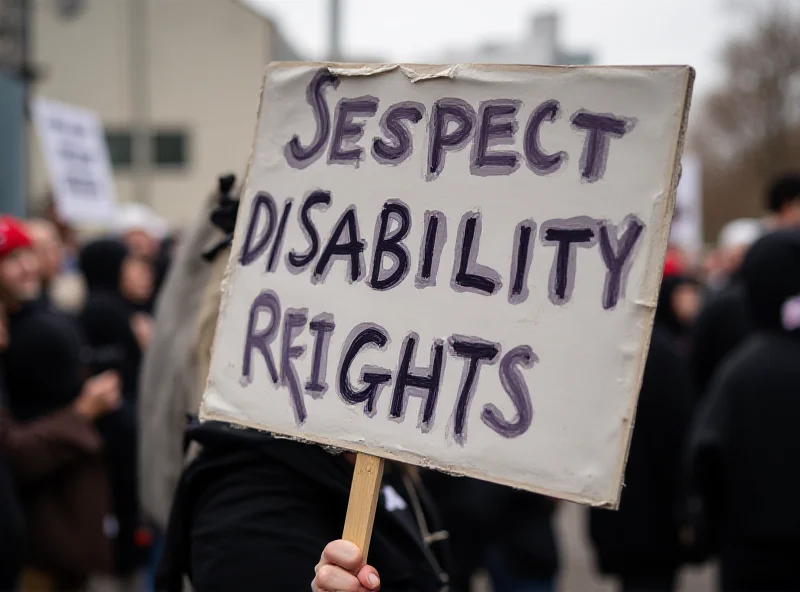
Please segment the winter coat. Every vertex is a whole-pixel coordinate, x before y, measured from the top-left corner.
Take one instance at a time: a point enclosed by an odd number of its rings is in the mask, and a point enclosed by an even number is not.
[[[681,551],[679,543],[679,520],[683,490],[681,469],[682,449],[692,410],[693,400],[691,379],[687,363],[676,347],[673,335],[659,323],[655,324],[644,372],[619,508],[617,512],[594,508],[590,512],[590,532],[600,570],[605,573],[631,577],[671,573],[677,569],[681,561]]]
[[[140,493],[144,512],[162,529],[166,527],[170,507],[183,465],[183,437],[187,422],[187,413],[198,414],[199,398],[204,385],[199,376],[195,343],[197,339],[199,317],[212,267],[202,256],[204,247],[216,233],[209,219],[210,211],[216,203],[216,196],[211,196],[208,200],[181,244],[157,303],[155,332],[143,360],[138,398],[140,431],[139,456],[141,468]],[[226,261],[219,261],[223,269]]]
[[[309,590],[321,552],[329,542],[341,538],[354,467],[339,454],[332,454],[317,446],[271,437],[266,434],[206,421],[190,435],[204,447],[198,458],[184,471],[173,506],[157,589],[171,592],[179,589],[182,574],[188,575],[196,592],[219,590],[277,590],[288,592]],[[382,592],[438,592],[445,587],[444,542],[440,541],[438,520],[424,488],[398,465],[387,466],[377,509],[368,560],[379,571]]]
[[[107,477],[101,452],[103,440],[92,425],[70,406],[24,423],[18,423],[7,412],[0,410],[0,456],[5,461],[14,480],[25,517],[28,545],[27,564],[61,576],[81,578],[93,573],[109,572],[111,568],[111,547],[103,526],[109,514],[109,497]]]
[[[698,490],[702,492],[720,558],[721,586],[723,590],[739,591],[800,590],[800,572],[797,568],[797,559],[800,555],[800,509],[790,495],[800,487],[797,463],[800,456],[800,432],[797,427],[800,410],[800,336],[797,308],[800,291],[800,231],[780,231],[763,237],[751,247],[743,262],[742,277],[749,314],[755,331],[722,365],[699,412],[692,433],[690,451],[690,473]],[[790,313],[792,300],[795,307],[794,317]]]

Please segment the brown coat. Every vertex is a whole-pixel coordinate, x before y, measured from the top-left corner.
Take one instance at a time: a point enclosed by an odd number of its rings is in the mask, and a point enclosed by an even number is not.
[[[0,450],[18,487],[25,515],[29,548],[29,563],[40,569],[57,574],[79,577],[94,573],[110,571],[112,562],[110,541],[104,533],[104,521],[109,514],[109,486],[101,452],[102,444],[100,436],[91,423],[70,407],[25,423],[17,423],[6,411],[0,410]]]

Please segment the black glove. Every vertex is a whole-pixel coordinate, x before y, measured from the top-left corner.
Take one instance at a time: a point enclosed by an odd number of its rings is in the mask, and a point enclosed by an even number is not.
[[[235,184],[236,178],[234,174],[227,174],[219,177],[218,185],[219,189],[219,199],[218,204],[211,213],[210,218],[211,223],[225,233],[225,237],[220,242],[206,250],[202,255],[207,261],[211,261],[223,250],[232,244],[234,231],[239,207],[239,200],[238,196],[234,197],[231,194]]]

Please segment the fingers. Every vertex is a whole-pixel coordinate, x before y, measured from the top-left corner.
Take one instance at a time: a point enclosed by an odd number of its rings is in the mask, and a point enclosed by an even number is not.
[[[312,587],[313,590],[344,592],[366,592],[371,589],[365,589],[361,584],[358,578],[338,565],[325,564],[318,568]]]
[[[378,590],[380,585],[380,580],[376,569],[369,565],[365,565],[358,571],[357,577],[361,584],[368,590]]]
[[[322,557],[323,562],[329,563],[343,568],[352,574],[356,574],[363,564],[363,559],[360,549],[354,543],[343,540],[338,540],[330,543],[326,546],[323,552]]]

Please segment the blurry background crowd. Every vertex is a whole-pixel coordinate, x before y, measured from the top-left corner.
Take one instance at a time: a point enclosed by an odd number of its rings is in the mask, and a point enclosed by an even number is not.
[[[182,436],[187,414],[196,413],[203,358],[209,356],[208,303],[217,297],[222,267],[208,254],[230,229],[208,215],[233,204],[234,179],[216,175],[242,169],[248,158],[262,68],[270,60],[330,58],[352,61],[409,60],[564,64],[682,62],[698,66],[698,90],[690,122],[684,172],[619,513],[584,509],[466,479],[427,474],[428,486],[439,504],[455,555],[454,589],[485,580],[487,569],[496,590],[601,590],[708,590],[716,572],[730,581],[767,580],[800,556],[800,513],[791,506],[800,441],[791,423],[800,417],[800,381],[791,361],[799,356],[795,332],[800,326],[800,249],[796,234],[800,225],[800,6],[791,1],[676,0],[668,7],[624,0],[566,3],[562,13],[546,12],[543,1],[510,1],[487,17],[484,2],[407,3],[400,15],[396,3],[204,0],[0,0],[0,210],[0,379],[0,590],[11,589],[21,569],[26,590],[124,587],[148,590],[184,453]],[[112,163],[118,206],[108,225],[77,225],[60,214],[27,119],[27,103],[34,93],[93,109],[101,118]],[[766,343],[760,336],[765,331],[782,335]],[[735,479],[720,468],[737,466]]]

